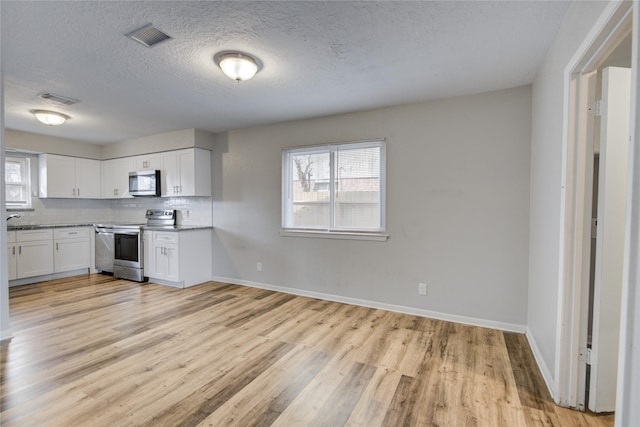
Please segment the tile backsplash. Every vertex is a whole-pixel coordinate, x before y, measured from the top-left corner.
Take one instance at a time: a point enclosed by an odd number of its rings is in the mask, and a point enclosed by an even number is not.
[[[210,197],[144,198],[132,198],[109,200],[77,199],[44,199],[32,197],[32,210],[27,211],[9,212],[18,214],[22,217],[11,219],[10,225],[57,224],[84,224],[112,222],[117,223],[144,223],[146,209],[176,209],[178,213],[177,221],[179,225],[212,225],[212,201]]]
[[[112,215],[111,220],[114,222],[145,222],[145,213],[147,209],[174,209],[178,211],[177,221],[179,225],[212,225],[212,201],[210,197],[186,197],[164,198],[145,198],[137,198],[117,199],[111,201],[111,211]]]

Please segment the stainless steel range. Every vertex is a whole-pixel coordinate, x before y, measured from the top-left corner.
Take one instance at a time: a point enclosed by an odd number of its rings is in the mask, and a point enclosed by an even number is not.
[[[144,273],[142,234],[142,226],[130,225],[125,226],[114,226],[114,277],[142,282],[145,280]]]
[[[144,246],[142,240],[142,233],[143,225],[113,225],[114,256],[113,259],[113,271],[114,277],[142,282],[146,280],[144,273]],[[153,210],[151,209],[146,211],[147,226],[172,226],[176,224],[176,210]]]

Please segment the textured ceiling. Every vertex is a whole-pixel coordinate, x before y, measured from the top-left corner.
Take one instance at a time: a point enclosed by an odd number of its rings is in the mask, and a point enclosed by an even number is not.
[[[179,129],[195,128],[216,132],[261,124],[341,113],[500,89],[529,84],[556,33],[570,3],[560,1],[390,2],[328,1],[272,2],[104,1],[1,1],[0,6],[5,98],[5,127],[101,144]],[[232,48],[258,56],[265,66],[253,80],[237,84],[223,75],[212,60],[215,53]],[[123,35],[150,22],[174,38],[149,49]],[[63,127],[49,127],[37,123],[30,113],[31,109],[54,109],[72,117]],[[82,100],[77,105],[63,106],[37,97],[44,91]]]

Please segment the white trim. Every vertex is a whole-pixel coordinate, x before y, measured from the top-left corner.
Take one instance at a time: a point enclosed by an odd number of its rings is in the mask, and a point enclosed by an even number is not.
[[[266,284],[257,282],[218,276],[212,276],[212,281],[275,291],[295,295],[348,304],[412,315],[463,324],[499,330],[507,332],[521,333],[525,333],[526,329],[525,325],[496,321],[433,311],[411,307],[385,303],[374,301],[337,295],[286,287]]]
[[[0,341],[2,341],[10,339],[13,337],[12,332],[9,328],[8,330],[0,330]]]
[[[633,13],[632,69],[631,88],[632,101],[631,105],[629,171],[627,217],[626,227],[625,256],[623,272],[620,336],[620,348],[619,352],[617,394],[615,425],[619,427],[632,425],[639,419],[640,411],[638,404],[640,393],[640,372],[639,368],[640,342],[640,230],[640,87],[638,80],[640,76],[640,5],[636,1]]]
[[[562,406],[577,407],[580,377],[579,373],[579,339],[582,326],[581,317],[584,262],[583,239],[584,219],[590,212],[585,212],[585,179],[588,175],[583,167],[585,148],[581,146],[579,140],[580,136],[576,126],[580,125],[580,113],[579,105],[580,97],[581,75],[591,72],[627,32],[627,27],[631,21],[630,13],[633,2],[616,1],[608,4],[564,69],[563,109],[564,113],[563,129],[560,233],[559,246],[558,295],[556,330],[555,372],[557,392],[554,400]]]
[[[280,230],[280,235],[284,237],[296,237],[319,238],[330,239],[353,240],[385,241],[390,237],[386,234],[368,233],[355,233],[341,232],[319,231],[291,230],[284,230]]]
[[[175,288],[183,289],[187,287],[189,287],[184,285],[184,281],[177,282],[160,279],[149,277],[148,279],[148,283],[161,285],[165,286],[169,286]],[[190,285],[193,286],[195,285]]]
[[[86,275],[89,274],[89,268],[81,269],[44,275],[17,279],[9,281],[9,287],[13,287],[26,285],[52,280],[76,276]]]
[[[546,385],[552,397],[556,403],[560,404],[556,399],[558,394],[557,389],[557,385],[554,381],[553,376],[551,372],[545,362],[541,352],[529,327],[527,325],[525,334],[539,369],[542,375]]]

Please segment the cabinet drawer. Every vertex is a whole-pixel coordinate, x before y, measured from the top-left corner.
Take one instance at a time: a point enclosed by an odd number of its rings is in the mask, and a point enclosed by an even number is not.
[[[7,243],[15,243],[16,241],[16,232],[14,231],[8,231],[7,234]]]
[[[39,229],[37,230],[20,230],[16,231],[16,236],[17,242],[39,241],[42,240],[53,240],[53,229]]]
[[[153,236],[154,242],[172,244],[170,243],[177,244],[178,242],[178,233],[176,232],[154,232],[154,238]]]
[[[89,237],[89,229],[85,228],[70,228],[64,229],[54,229],[54,239],[60,239],[83,238]]]

